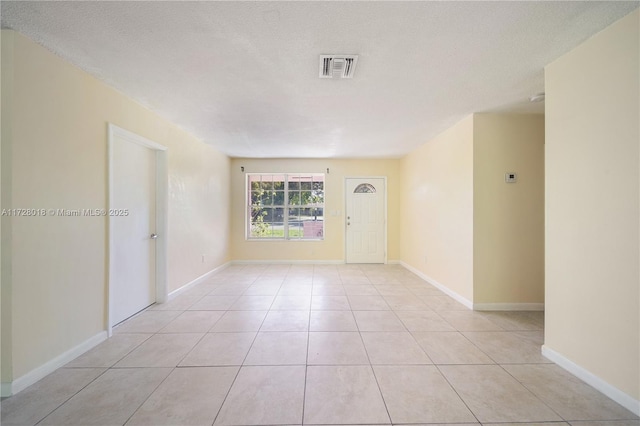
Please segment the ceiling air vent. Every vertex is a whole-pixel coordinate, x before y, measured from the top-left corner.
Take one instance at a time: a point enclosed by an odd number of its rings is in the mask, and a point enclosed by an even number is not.
[[[358,59],[358,55],[320,55],[319,70],[319,78],[352,78],[355,70]]]

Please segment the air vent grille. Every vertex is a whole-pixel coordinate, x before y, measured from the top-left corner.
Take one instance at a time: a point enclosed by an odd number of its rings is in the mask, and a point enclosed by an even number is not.
[[[352,78],[358,61],[358,55],[320,55],[319,71],[319,78]]]

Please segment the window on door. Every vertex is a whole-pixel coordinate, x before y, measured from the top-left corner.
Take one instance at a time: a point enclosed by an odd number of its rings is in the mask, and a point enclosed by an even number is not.
[[[247,174],[247,215],[246,226],[248,239],[263,240],[322,240],[324,236],[324,174]]]

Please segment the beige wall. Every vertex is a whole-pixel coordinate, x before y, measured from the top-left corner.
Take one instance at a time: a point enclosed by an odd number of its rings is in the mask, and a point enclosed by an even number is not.
[[[231,255],[234,260],[319,261],[330,261],[345,262],[344,219],[344,193],[345,177],[368,176],[387,176],[387,207],[388,261],[398,260],[400,255],[399,220],[399,188],[400,184],[399,159],[380,160],[316,159],[231,159],[231,204],[233,212],[231,222]],[[298,172],[317,173],[326,173],[326,169],[330,168],[330,173],[325,176],[325,237],[323,241],[246,241],[245,236],[245,174],[240,170],[241,165],[246,173],[269,172],[294,173]],[[332,216],[331,211],[340,211],[340,215]]]
[[[545,79],[546,83],[546,315],[545,346],[622,391],[636,400],[640,399],[639,236],[639,116],[639,50],[639,14],[637,10],[546,67]]]
[[[229,246],[230,234],[230,159],[207,145],[196,140],[178,128],[174,128],[173,132],[165,138],[169,147],[169,212],[168,283],[170,292],[217,267],[231,259]]]
[[[469,301],[473,299],[473,115],[469,116],[457,124],[409,154],[401,160],[400,206],[401,260],[430,278],[447,287]]]
[[[544,301],[544,116],[515,114],[473,114],[403,158],[401,164],[401,260],[427,277],[457,294],[478,309],[539,309]],[[504,177],[505,172],[517,172],[519,182],[506,185]]]
[[[0,183],[0,207],[6,206],[11,199],[11,164],[9,160],[11,156],[11,145],[4,142],[9,141],[11,134],[11,109],[5,106],[11,104],[13,91],[13,33],[2,31],[0,35],[1,49],[2,56],[1,61],[2,66],[1,73],[0,95],[2,100],[0,104],[0,115],[1,119],[0,132]],[[11,267],[10,262],[5,262],[5,257],[11,252],[4,247],[9,247],[11,242],[10,219],[5,216],[0,216],[0,258],[2,262],[0,266],[0,382],[4,383],[12,381],[12,353],[11,349],[12,333],[11,303],[12,299],[11,292]]]
[[[168,147],[169,165],[169,250],[168,257],[169,289],[174,290],[229,260],[228,239],[229,217],[229,161],[227,157],[80,70],[72,66],[19,34],[3,30],[2,63],[2,84],[11,86],[13,94],[2,92],[2,149],[3,175],[10,168],[9,183],[3,178],[3,208],[45,208],[62,209],[105,208],[107,201],[107,123],[110,122]],[[12,358],[11,369],[4,365],[8,358],[3,357],[3,381],[16,379],[106,329],[107,259],[107,219],[92,217],[48,217],[15,217],[3,223],[2,270],[2,303],[7,304],[6,295],[11,295],[11,345],[3,341],[3,354],[10,349]],[[8,278],[4,275],[5,267],[9,267],[12,275]],[[10,232],[11,241],[4,241],[5,231]],[[5,193],[9,185],[10,196]]]
[[[506,114],[474,114],[473,174],[474,222],[473,228],[474,240],[474,304],[544,304],[544,115]],[[503,176],[506,172],[517,172],[517,183],[506,184]]]

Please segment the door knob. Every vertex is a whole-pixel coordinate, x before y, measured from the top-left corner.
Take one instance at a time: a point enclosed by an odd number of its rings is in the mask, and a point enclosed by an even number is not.
[[[158,238],[158,235],[155,233],[153,233],[149,236],[151,237],[149,238],[154,240]]]

